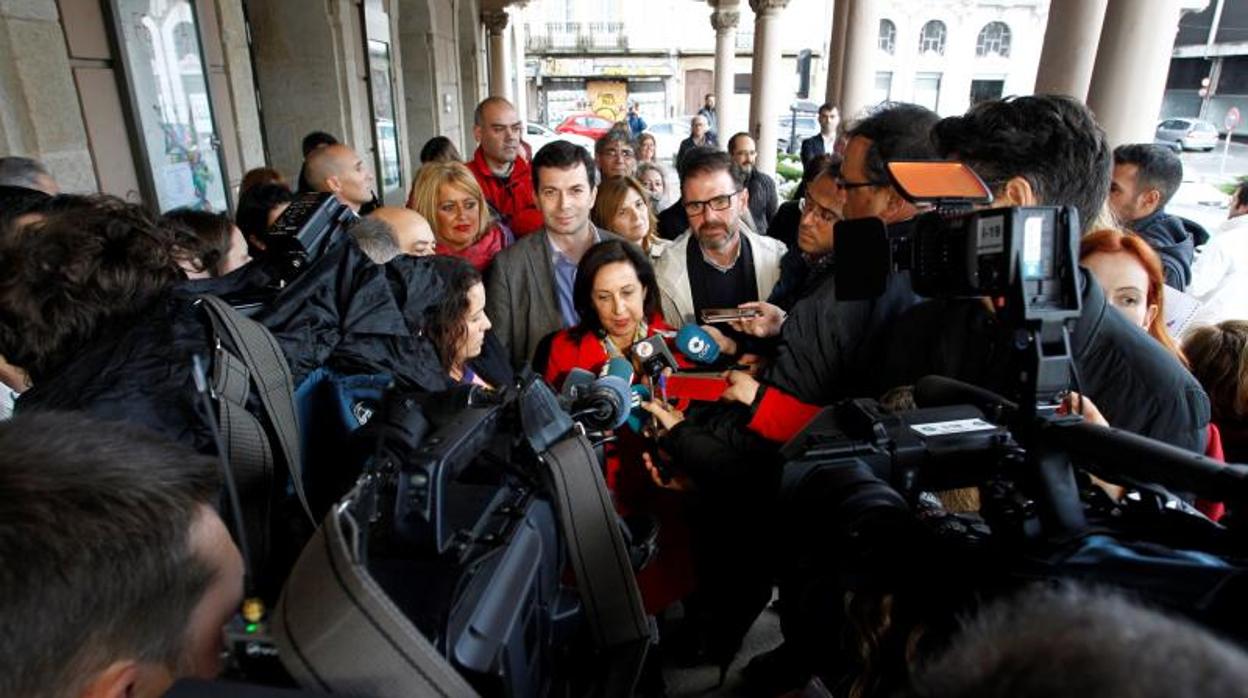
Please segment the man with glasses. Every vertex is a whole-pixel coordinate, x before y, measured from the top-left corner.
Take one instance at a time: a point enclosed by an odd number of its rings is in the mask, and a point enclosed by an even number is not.
[[[638,162],[633,137],[626,123],[619,123],[614,126],[595,143],[595,156],[601,175],[601,182],[613,177],[632,177],[636,175]]]
[[[776,185],[773,179],[767,175],[756,170],[757,148],[754,140],[748,133],[740,132],[731,137],[728,143],[728,151],[736,166],[741,170],[749,195],[749,210],[755,224],[755,231],[765,235],[779,205]]]
[[[688,153],[681,167],[682,206],[689,220],[689,230],[678,238],[662,255],[656,265],[665,319],[674,327],[697,321],[700,310],[710,308],[731,308],[747,302],[767,298],[779,277],[781,256],[787,251],[782,242],[750,232],[743,221],[748,214],[749,194],[726,152],[700,147]]]

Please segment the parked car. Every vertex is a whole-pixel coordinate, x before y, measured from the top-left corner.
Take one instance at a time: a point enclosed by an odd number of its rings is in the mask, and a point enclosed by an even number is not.
[[[528,122],[526,126],[524,141],[530,145],[534,154],[548,143],[555,140],[563,140],[585,148],[592,152],[594,147],[594,139],[574,133],[557,133],[548,127],[538,123]]]
[[[671,119],[649,123],[646,132],[654,135],[656,143],[656,159],[669,161],[673,160],[682,141],[690,136],[690,119]]]
[[[791,154],[799,152],[802,141],[820,132],[817,116],[817,112],[813,114],[798,112],[796,119],[796,137],[790,142],[793,131],[794,118],[792,113],[782,115],[778,121],[777,144],[777,149]]]
[[[1218,137],[1217,128],[1210,122],[1203,120],[1191,118],[1172,118],[1161,121],[1158,125],[1155,134],[1155,142],[1169,146],[1177,151],[1188,150],[1211,151],[1217,145]]]
[[[580,113],[567,116],[554,130],[557,134],[572,133],[588,137],[595,141],[605,135],[615,122],[592,113]]]

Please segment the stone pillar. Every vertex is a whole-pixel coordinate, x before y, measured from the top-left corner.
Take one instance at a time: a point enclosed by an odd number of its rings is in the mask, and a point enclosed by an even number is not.
[[[1108,0],[1051,0],[1046,31],[1034,89],[1035,94],[1064,94],[1086,101],[1103,27]]]
[[[776,165],[776,156],[778,121],[782,108],[793,96],[784,94],[782,88],[781,63],[782,51],[779,15],[790,0],[751,0],[750,4],[756,14],[756,43],[754,49],[759,69],[755,72],[751,100],[751,113],[757,108],[757,117],[751,124],[750,130],[756,141],[758,153],[756,169],[770,176],[774,176]],[[724,142],[731,134],[720,134]]]
[[[514,14],[510,34],[512,42],[513,56],[513,62],[511,67],[513,90],[513,102],[519,118],[524,121],[528,120],[527,93],[527,81],[525,73],[526,56],[525,51],[525,28],[523,19],[519,7],[514,7]]]
[[[302,163],[301,140],[309,131],[322,130],[331,133],[365,157],[374,142],[363,40],[364,34],[358,5],[342,0],[312,5],[301,0],[267,0],[261,3],[247,3],[247,13],[252,31],[255,74],[263,108],[261,114],[269,149],[269,164],[291,177],[298,173]]]
[[[491,96],[501,96],[512,100],[511,90],[508,82],[506,29],[508,21],[508,15],[505,10],[489,10],[481,12],[481,19],[488,31],[489,41],[489,90]]]
[[[874,61],[878,43],[878,17],[872,0],[848,0],[849,6],[847,11],[845,48],[842,66],[842,83],[840,101],[842,118],[848,123],[860,116],[860,112],[872,102],[874,87]]]
[[[87,134],[56,4],[51,2],[0,3],[0,156],[17,155],[35,158],[44,163],[65,192],[90,192],[98,190]]]
[[[737,116],[734,111],[734,91],[736,44],[736,30],[739,20],[736,2],[721,2],[711,15],[710,22],[716,33],[714,90],[717,101],[716,106],[720,141],[726,148],[726,139],[740,129],[737,123]]]
[[[835,0],[834,16],[829,47],[827,82],[825,97],[825,102],[840,105],[844,75],[848,17],[851,0]]]
[[[1181,11],[1180,0],[1155,0],[1146,3],[1135,0],[1110,0],[1107,8],[1088,95],[1087,102],[1105,131],[1111,146],[1128,143],[1153,141],[1156,121],[1160,113],[1171,55]]]

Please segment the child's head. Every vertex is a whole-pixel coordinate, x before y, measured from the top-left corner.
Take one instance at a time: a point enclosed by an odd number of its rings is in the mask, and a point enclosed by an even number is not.
[[[1212,406],[1213,421],[1233,421],[1248,418],[1248,321],[1228,320],[1213,326],[1200,327],[1192,331],[1184,342],[1183,350],[1191,365],[1191,370],[1209,395]]]

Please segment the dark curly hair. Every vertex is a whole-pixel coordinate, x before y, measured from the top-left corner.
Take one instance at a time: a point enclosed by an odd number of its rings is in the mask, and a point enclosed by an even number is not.
[[[0,242],[0,354],[13,364],[26,370],[36,384],[66,365],[76,351],[93,342],[103,331],[127,324],[142,314],[182,276],[174,257],[174,235],[145,209],[112,196],[92,196],[87,204],[47,216],[26,228],[26,234]]]
[[[460,258],[438,255],[429,258],[444,282],[446,287],[442,299],[432,310],[427,331],[444,369],[449,371],[466,336],[465,316],[469,308],[468,293],[473,286],[482,282],[482,275],[470,264]]]
[[[1057,95],[1035,95],[982,102],[974,106],[964,115],[942,119],[933,129],[932,136],[941,157],[955,157],[972,168],[994,192],[1015,176],[1026,178],[1040,204],[1054,206],[1071,205],[1077,209],[1085,232],[1095,220],[1107,197],[1111,178],[1112,156],[1104,133],[1087,106],[1070,97]]]
[[[927,160],[937,158],[931,139],[931,129],[939,120],[939,116],[934,112],[920,105],[900,102],[886,102],[877,106],[854,123],[847,132],[848,138],[861,137],[870,140],[864,163],[865,174],[873,182],[890,182],[885,164],[894,160]]]
[[[661,313],[660,292],[653,267],[639,246],[622,240],[606,240],[591,247],[582,258],[579,264],[573,288],[573,303],[580,317],[580,323],[570,331],[578,339],[588,332],[600,332],[603,328],[593,301],[593,285],[597,274],[605,265],[621,262],[631,264],[646,293],[644,301],[643,311],[647,321]]]
[[[249,241],[262,237],[268,228],[268,216],[270,211],[279,204],[292,202],[295,196],[285,184],[260,184],[243,191],[240,195],[235,215],[235,222]]]
[[[199,272],[206,272],[213,277],[221,276],[221,266],[230,253],[233,223],[227,215],[179,207],[162,215],[161,222],[171,230],[175,238],[175,252],[178,258]]]

